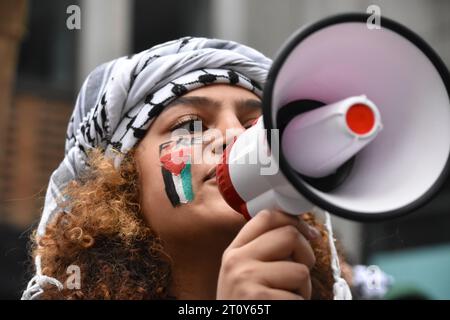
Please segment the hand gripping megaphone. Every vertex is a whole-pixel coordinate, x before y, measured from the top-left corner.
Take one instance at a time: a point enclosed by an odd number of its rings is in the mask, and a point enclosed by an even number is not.
[[[263,98],[263,114],[253,126],[242,134],[224,151],[222,163],[217,166],[216,177],[221,194],[231,206],[249,219],[262,209],[275,208],[294,214],[307,211],[316,206],[345,218],[362,221],[378,220],[406,214],[426,203],[440,188],[448,173],[450,148],[450,78],[447,68],[435,52],[417,35],[405,27],[387,18],[381,18],[381,29],[367,28],[367,14],[344,14],[325,19],[301,29],[288,40],[279,52],[268,75]]]

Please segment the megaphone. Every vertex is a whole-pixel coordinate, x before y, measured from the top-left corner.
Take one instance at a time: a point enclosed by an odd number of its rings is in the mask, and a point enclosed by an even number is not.
[[[333,16],[302,28],[287,41],[277,55],[268,76],[263,95],[263,115],[253,126],[238,137],[224,152],[222,163],[217,166],[216,177],[220,191],[229,205],[249,219],[262,209],[277,208],[292,214],[299,214],[317,206],[341,217],[359,221],[378,220],[395,217],[408,213],[427,203],[443,184],[449,170],[450,138],[450,76],[443,62],[428,44],[409,29],[383,16],[380,29],[368,28],[369,15],[356,13]],[[275,169],[269,171],[267,163]]]

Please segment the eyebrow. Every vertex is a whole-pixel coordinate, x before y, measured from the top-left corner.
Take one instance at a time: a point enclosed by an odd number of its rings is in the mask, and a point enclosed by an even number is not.
[[[167,106],[172,107],[178,105],[189,105],[195,107],[219,107],[223,104],[221,101],[201,96],[183,96],[178,98]],[[237,109],[262,109],[262,104],[260,100],[254,99],[238,99],[233,102]]]

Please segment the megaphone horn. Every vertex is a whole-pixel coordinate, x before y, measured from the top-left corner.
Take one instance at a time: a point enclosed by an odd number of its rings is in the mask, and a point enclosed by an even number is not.
[[[345,218],[362,221],[392,218],[411,212],[429,201],[438,191],[448,175],[450,146],[450,76],[443,62],[428,44],[407,28],[385,17],[381,18],[381,29],[368,28],[367,23],[370,16],[366,14],[344,14],[327,18],[300,29],[284,45],[275,58],[264,89],[262,118],[228,147],[224,155],[224,163],[217,167],[217,178],[220,191],[229,204],[249,218],[263,208],[278,208],[295,215],[308,210],[314,205]],[[252,165],[240,164],[238,160],[255,152],[258,146],[265,146],[272,152],[271,158],[280,169],[275,175],[261,175],[262,162]],[[279,130],[279,141],[272,141],[272,130]],[[263,142],[258,136],[264,131]],[[273,151],[280,147],[276,157]]]

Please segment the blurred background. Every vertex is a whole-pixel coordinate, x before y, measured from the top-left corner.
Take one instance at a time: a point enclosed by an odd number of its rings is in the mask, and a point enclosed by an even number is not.
[[[30,276],[31,262],[28,257],[28,240],[38,221],[49,176],[62,159],[66,126],[79,88],[86,75],[97,65],[117,57],[140,51],[162,42],[188,35],[224,38],[238,41],[256,48],[272,58],[289,35],[305,24],[335,13],[353,11],[365,12],[369,5],[379,5],[382,15],[392,18],[406,25],[425,39],[443,59],[448,68],[450,61],[450,0],[400,0],[394,1],[338,0],[161,0],[0,0],[0,279],[0,299],[18,299]],[[409,216],[386,222],[365,224],[334,218],[337,236],[341,241],[348,260],[353,264],[377,265],[396,279],[390,297],[395,297],[395,293],[430,299],[450,299],[450,184],[448,180],[441,192],[429,204]],[[72,5],[80,7],[81,29],[69,30],[65,22],[73,12],[67,13],[67,8]]]

